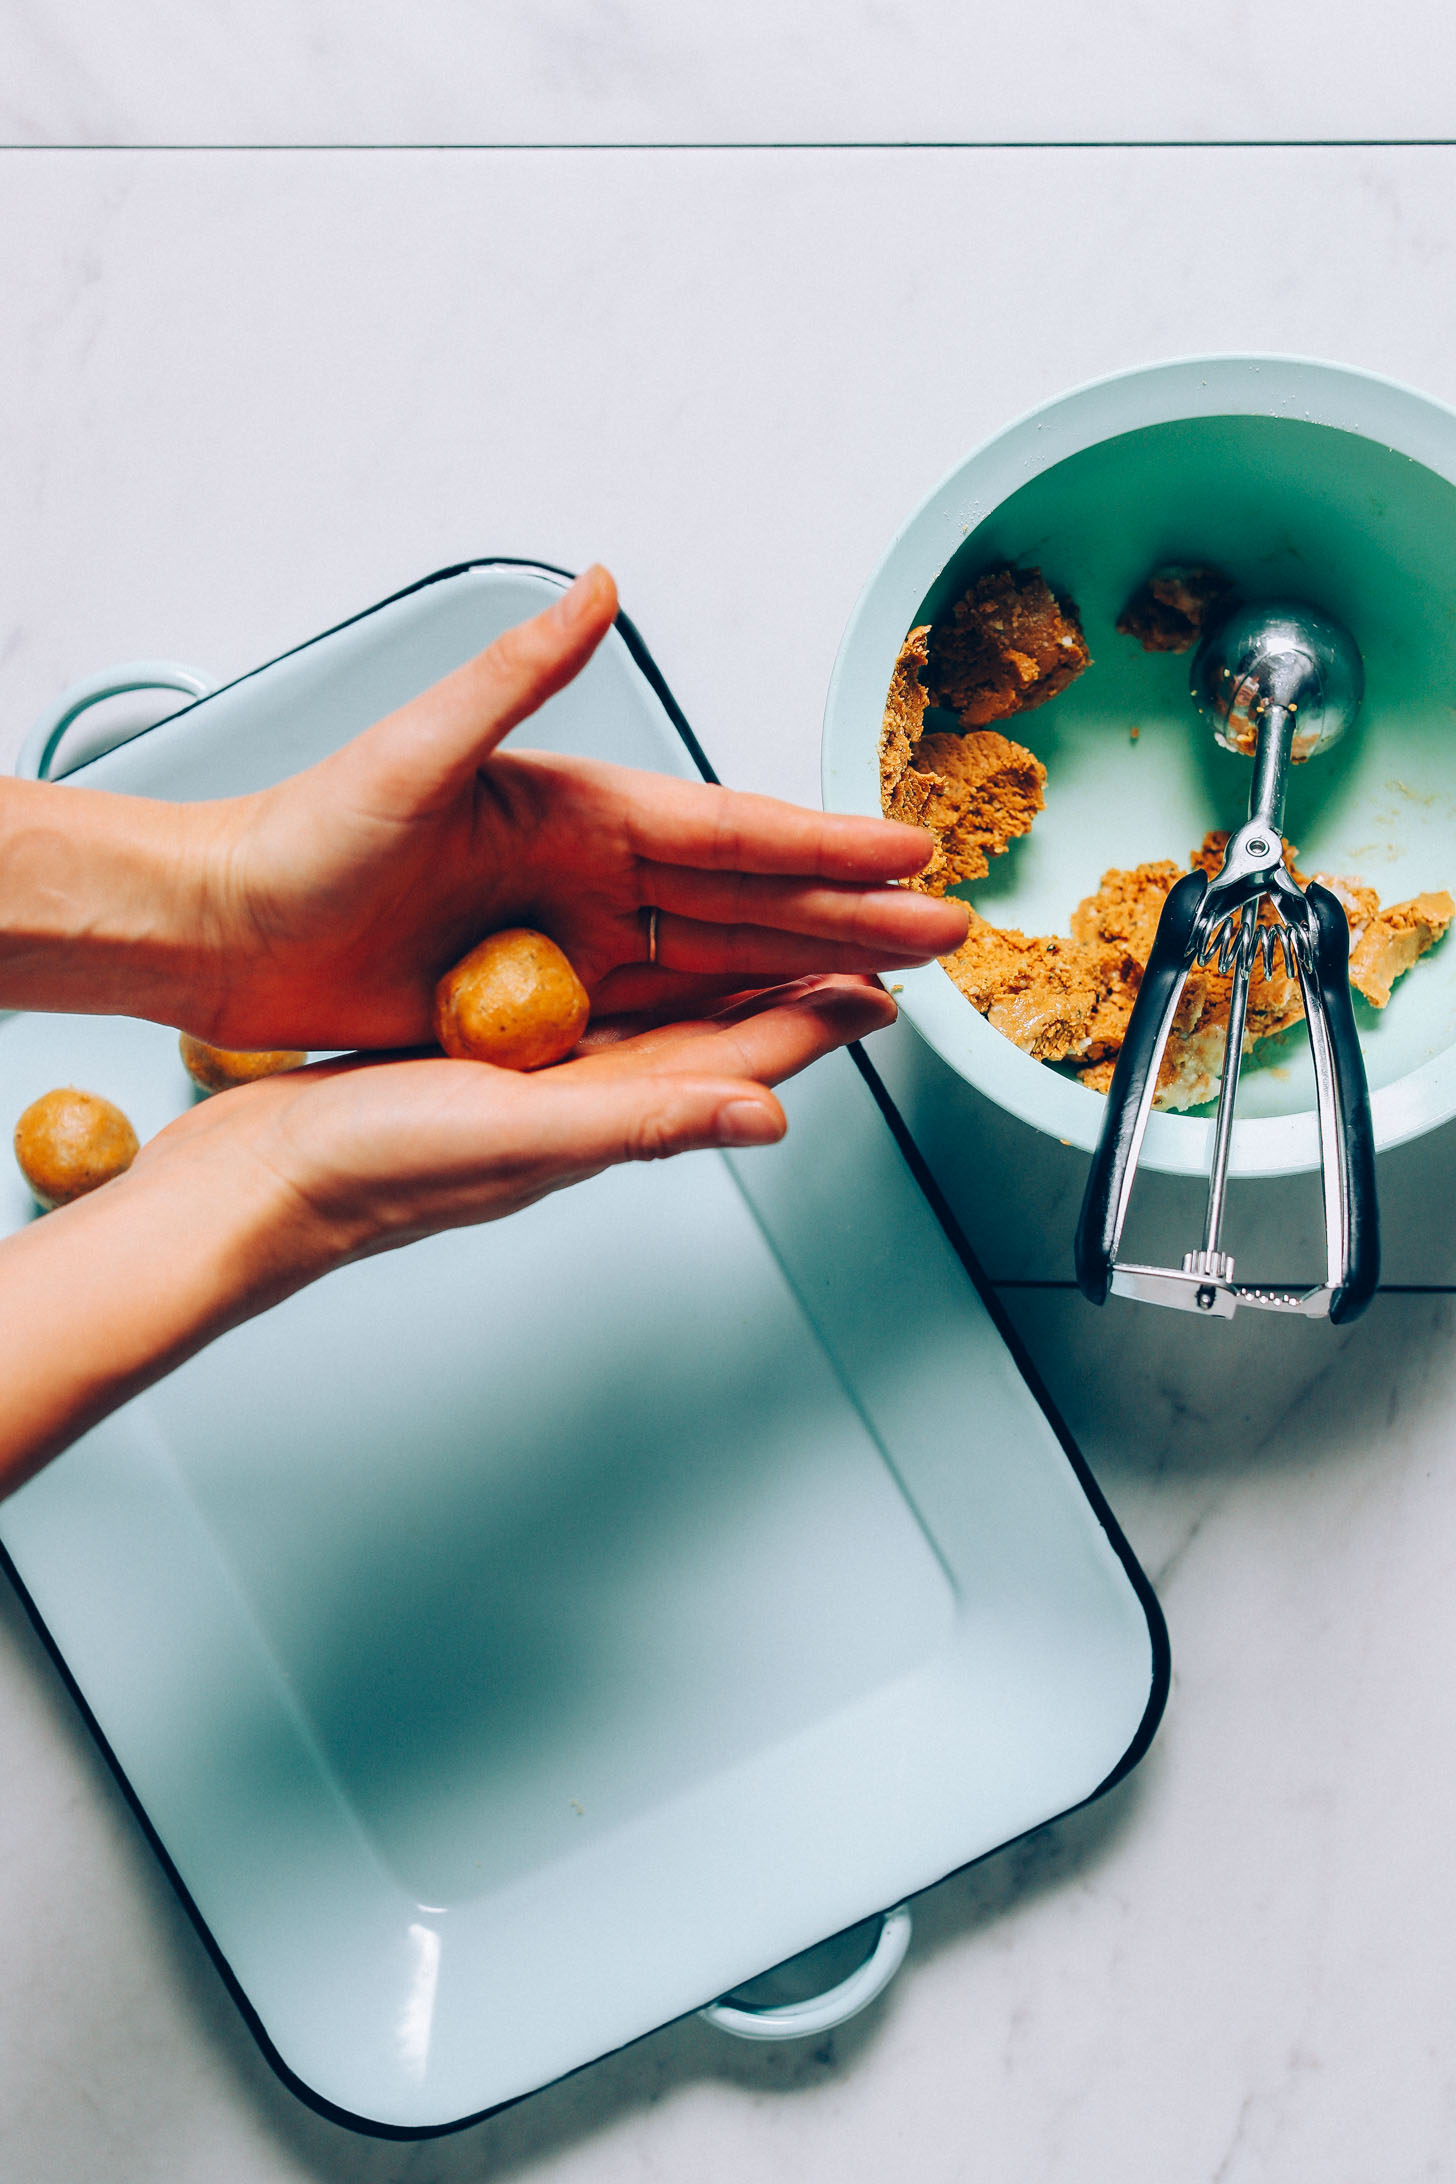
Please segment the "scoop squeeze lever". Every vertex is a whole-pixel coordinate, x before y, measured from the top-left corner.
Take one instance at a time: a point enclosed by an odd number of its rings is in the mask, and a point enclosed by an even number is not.
[[[1379,1242],[1370,1100],[1348,986],[1348,922],[1335,895],[1315,881],[1303,892],[1284,867],[1281,835],[1289,766],[1328,749],[1354,721],[1364,688],[1360,656],[1349,634],[1329,617],[1303,605],[1283,602],[1239,607],[1205,636],[1193,663],[1191,695],[1220,742],[1255,761],[1248,821],[1230,837],[1219,874],[1189,873],[1168,892],[1112,1081],[1075,1238],[1078,1287],[1096,1304],[1114,1293],[1227,1319],[1242,1305],[1345,1323],[1364,1310],[1379,1283]],[[1269,975],[1278,960],[1300,983],[1315,1075],[1322,1165],[1326,1266],[1323,1281],[1305,1287],[1234,1281],[1234,1259],[1219,1248],[1250,979],[1257,958]],[[1227,1043],[1215,1122],[1203,1242],[1177,1269],[1120,1262],[1118,1251],[1165,1050],[1189,973],[1208,963],[1231,976]]]

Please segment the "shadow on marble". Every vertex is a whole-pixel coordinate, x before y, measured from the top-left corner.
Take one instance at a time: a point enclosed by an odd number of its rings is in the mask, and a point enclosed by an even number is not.
[[[989,1276],[996,1282],[1069,1282],[1073,1239],[1089,1156],[1024,1124],[965,1083],[903,1021],[869,1041],[867,1049]],[[1456,1286],[1456,1226],[1450,1215],[1450,1178],[1456,1174],[1456,1122],[1381,1154],[1379,1164],[1384,1285]],[[1323,1230],[1318,1178],[1310,1174],[1230,1184],[1225,1235],[1244,1279],[1317,1280],[1323,1268]],[[1200,1179],[1145,1172],[1138,1181],[1125,1239],[1127,1255],[1176,1266],[1201,1241],[1205,1188]]]
[[[1361,1319],[1349,1327],[1243,1312],[1232,1321],[1213,1321],[1117,1299],[1100,1310],[1068,1290],[1012,1290],[1003,1295],[1010,1316],[1090,1462],[1126,1476],[1240,1472],[1252,1466],[1308,1469],[1374,1457],[1397,1419],[1411,1432],[1449,1411],[1456,1388],[1456,1295],[1379,1296]]]
[[[1448,1294],[1378,1297],[1361,1320],[1345,1329],[1251,1313],[1218,1323],[1118,1300],[1099,1311],[1068,1290],[1012,1290],[1003,1293],[1008,1313],[1156,1588],[1162,1588],[1213,1509],[1234,1495],[1292,1489],[1316,1512],[1326,1497],[1379,1489],[1387,1462],[1406,1462],[1411,1447],[1441,1446],[1456,1397],[1456,1298]]]

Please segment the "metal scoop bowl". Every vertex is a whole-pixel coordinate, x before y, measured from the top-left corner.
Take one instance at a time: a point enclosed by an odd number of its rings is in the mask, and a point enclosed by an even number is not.
[[[1364,1310],[1379,1283],[1379,1242],[1369,1095],[1348,986],[1349,925],[1338,899],[1316,881],[1302,891],[1284,867],[1281,834],[1290,766],[1329,749],[1354,721],[1364,688],[1360,656],[1349,634],[1328,616],[1298,603],[1281,601],[1239,606],[1205,636],[1193,663],[1190,695],[1222,745],[1254,758],[1248,820],[1229,840],[1218,876],[1190,871],[1167,896],[1115,1070],[1078,1225],[1075,1249],[1078,1286],[1096,1304],[1114,1294],[1229,1318],[1240,1305],[1346,1322]],[[1323,1282],[1303,1289],[1235,1282],[1233,1258],[1219,1248],[1251,975],[1257,955],[1269,976],[1277,958],[1301,988],[1316,1082],[1325,1219],[1326,1269]],[[1119,1263],[1118,1251],[1165,1050],[1186,982],[1195,966],[1211,964],[1232,977],[1227,1038],[1215,1125],[1202,1247],[1185,1255],[1181,1269]]]

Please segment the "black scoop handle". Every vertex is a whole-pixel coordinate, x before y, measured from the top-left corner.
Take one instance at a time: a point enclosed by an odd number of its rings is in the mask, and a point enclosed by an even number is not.
[[[1085,1298],[1100,1306],[1109,1294],[1117,1242],[1117,1213],[1128,1168],[1133,1156],[1136,1121],[1149,1077],[1160,1063],[1159,1036],[1174,991],[1187,966],[1193,930],[1208,884],[1204,871],[1194,870],[1178,881],[1168,892],[1114,1071],[1100,1137],[1089,1172],[1074,1245],[1076,1280]]]
[[[1340,1128],[1337,1146],[1322,1148],[1324,1160],[1338,1159],[1342,1175],[1347,1221],[1346,1245],[1340,1283],[1332,1295],[1329,1317],[1336,1325],[1350,1322],[1363,1312],[1378,1288],[1380,1271],[1379,1225],[1372,1121],[1368,1085],[1356,1028],[1349,982],[1349,928],[1345,910],[1332,892],[1313,880],[1304,896],[1313,916],[1315,969],[1325,1021],[1328,1027]]]

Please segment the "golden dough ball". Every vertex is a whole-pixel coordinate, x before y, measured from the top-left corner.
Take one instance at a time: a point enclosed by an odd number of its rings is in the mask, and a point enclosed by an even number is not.
[[[14,1131],[14,1150],[19,1167],[39,1203],[49,1211],[87,1194],[129,1169],[139,1149],[136,1133],[128,1117],[112,1101],[72,1086],[46,1092],[23,1111]]]
[[[480,1060],[517,1071],[536,1070],[561,1060],[577,1044],[591,1013],[588,995],[569,960],[552,939],[531,929],[509,928],[480,942],[440,980],[435,990],[434,1021],[438,1043],[451,1058]]]
[[[228,1089],[300,1067],[308,1058],[305,1050],[242,1051],[216,1048],[184,1032],[179,1037],[179,1048],[183,1062],[196,1085],[206,1093]]]

